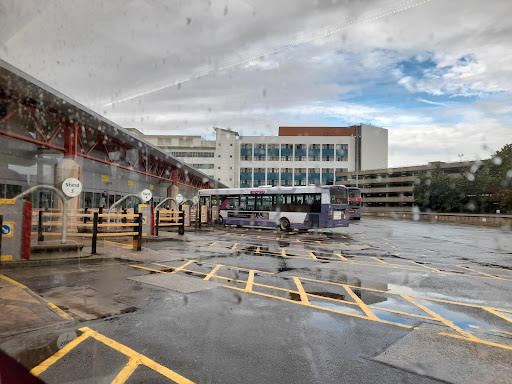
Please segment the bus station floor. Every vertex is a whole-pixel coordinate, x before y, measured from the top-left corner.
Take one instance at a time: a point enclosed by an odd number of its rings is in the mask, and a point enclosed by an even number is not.
[[[142,251],[136,253],[129,242],[103,241],[95,259],[84,257],[69,263],[44,264],[30,268],[1,268],[5,283],[16,282],[28,288],[41,303],[50,302],[72,319],[65,322],[56,319],[46,327],[0,337],[0,347],[47,382],[113,382],[310,383],[314,382],[507,383],[512,375],[512,263],[510,230],[365,218],[345,229],[285,233],[270,229],[217,227],[185,232],[184,237],[170,232],[167,241],[144,241]]]

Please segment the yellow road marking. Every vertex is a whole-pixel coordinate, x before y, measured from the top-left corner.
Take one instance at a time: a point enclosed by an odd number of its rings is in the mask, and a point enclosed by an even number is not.
[[[23,289],[28,289],[28,287],[4,275],[0,274],[0,278],[1,278]]]
[[[482,272],[477,271],[465,266],[456,265],[454,266],[459,267],[472,272],[485,276],[495,279],[500,280],[508,280],[510,279],[505,279],[494,275]]]
[[[141,363],[140,359],[137,357],[131,357],[128,362],[125,366],[118,374],[111,383],[112,384],[121,384],[125,383],[135,370]]]
[[[132,265],[129,266],[132,267],[146,270],[154,272],[163,273],[167,273],[160,270],[150,268],[142,266]]]
[[[57,306],[40,296],[36,294],[37,298],[38,297],[54,310],[60,316],[66,319],[70,319],[72,317],[69,315]],[[0,278],[1,278],[20,288],[24,290],[29,291],[29,294],[33,292],[26,286],[4,275],[0,274]]]
[[[455,325],[450,321],[444,318],[438,314],[421,304],[414,301],[410,295],[399,295],[416,306],[421,309],[428,314],[434,319],[451,328],[465,337],[465,339],[478,340],[476,337],[463,330],[459,327]]]
[[[492,332],[501,333],[507,335],[512,336],[512,333],[510,332],[503,331],[499,330],[489,330]]]
[[[509,322],[512,322],[512,318],[511,318],[499,313],[496,309],[491,308],[487,307],[483,307],[483,309]],[[501,311],[503,312],[505,312],[506,311]],[[500,311],[502,310],[498,310]]]
[[[348,261],[348,259],[341,254],[334,254],[343,260],[344,261]]]
[[[446,272],[441,271],[438,269],[426,266],[426,265],[419,263],[413,260],[406,260],[414,264],[427,269],[430,270],[431,270],[437,273],[443,274]]]
[[[315,252],[310,251],[309,254],[314,260],[318,260],[315,254],[313,253]]]
[[[385,262],[382,260],[376,257],[370,257],[370,258],[375,260],[379,262],[384,264],[388,264],[389,263]]]
[[[463,336],[444,333],[439,333],[439,335],[451,337],[453,338],[465,340],[471,342],[475,342],[481,344],[492,346],[504,349],[511,350],[512,350],[511,346],[486,341],[473,337],[469,339]]]
[[[305,305],[311,305],[308,299],[307,294],[305,291],[299,278],[295,276],[293,276],[293,279],[297,287],[301,300],[301,302]]]
[[[181,266],[174,269],[171,273],[174,274],[178,272],[183,269],[189,265],[194,261],[192,260],[188,260],[186,263]]]
[[[348,285],[342,284],[342,285],[347,292],[354,300],[365,314],[366,314],[368,318],[376,321],[380,320],[368,307],[352,290]]]
[[[222,267],[224,265],[218,264],[211,270],[211,272],[210,273],[206,275],[206,276],[203,280],[207,281],[208,280],[215,275],[215,274],[218,270],[218,269]]]
[[[469,327],[476,329],[480,329],[480,326],[476,326],[474,325],[468,324]]]
[[[60,350],[56,353],[35,367],[29,372],[35,376],[39,376],[42,373],[46,371],[50,366],[56,362],[75,347],[86,339],[91,336],[91,332],[84,331],[84,333],[80,336],[70,342]]]
[[[256,249],[255,253],[260,253],[260,251],[261,247],[259,246],[257,246]]]
[[[249,274],[247,282],[246,289],[244,289],[248,292],[252,292],[252,290],[254,282],[254,270],[250,270],[252,271],[249,271]]]
[[[173,381],[179,384],[194,384],[193,382],[173,371],[165,367],[128,347],[113,340],[88,328],[86,327],[80,329],[81,331],[88,332],[90,336],[108,346],[129,357],[138,359],[140,363],[155,371]]]
[[[209,247],[215,246],[217,242],[214,242],[210,244]]]
[[[287,257],[286,252],[284,248],[282,248],[281,251],[281,256],[286,257]]]
[[[240,243],[234,243],[234,244],[231,248],[231,250],[235,250],[239,244]]]

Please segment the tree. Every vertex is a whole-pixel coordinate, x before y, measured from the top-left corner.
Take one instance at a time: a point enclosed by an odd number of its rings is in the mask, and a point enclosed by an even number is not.
[[[438,163],[433,170],[424,172],[419,176],[414,189],[415,203],[422,211],[426,211],[430,210],[436,212],[460,212],[462,208],[458,183],[443,171]]]

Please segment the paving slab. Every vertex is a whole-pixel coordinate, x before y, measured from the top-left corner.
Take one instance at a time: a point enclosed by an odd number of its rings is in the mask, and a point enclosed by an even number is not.
[[[222,284],[209,281],[205,281],[194,277],[172,274],[152,274],[150,275],[131,277],[129,279],[156,286],[184,293],[189,293],[201,291],[222,286]]]
[[[423,324],[415,331],[408,334],[375,358],[374,360],[402,369],[448,382],[464,384],[473,383],[477,384],[488,383],[498,384],[499,383],[508,384],[512,375],[512,351],[487,345],[448,337],[439,335],[440,332],[446,332],[446,327],[430,324]]]

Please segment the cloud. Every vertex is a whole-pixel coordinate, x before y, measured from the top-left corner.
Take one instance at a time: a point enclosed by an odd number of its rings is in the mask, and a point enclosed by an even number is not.
[[[229,127],[245,135],[276,134],[278,125],[341,125],[362,122],[390,128],[390,163],[437,160],[436,156],[447,158],[468,145],[474,146],[463,152],[478,154],[482,142],[511,141],[512,49],[510,15],[512,4],[508,1],[494,1],[492,6],[477,0],[430,1],[399,13],[390,13],[394,9],[418,3],[413,1],[380,0],[376,1],[320,0],[315,2],[290,0],[279,1],[167,2],[156,0],[66,2],[6,1],[0,4],[0,57],[121,125],[140,129],[147,133],[190,134],[212,135],[212,126]],[[114,102],[122,97],[170,83],[175,85],[123,103]],[[429,143],[433,137],[441,144],[426,145],[417,140],[412,141],[406,132]],[[470,132],[474,144],[468,144],[464,131]],[[473,127],[480,127],[483,137]]]

